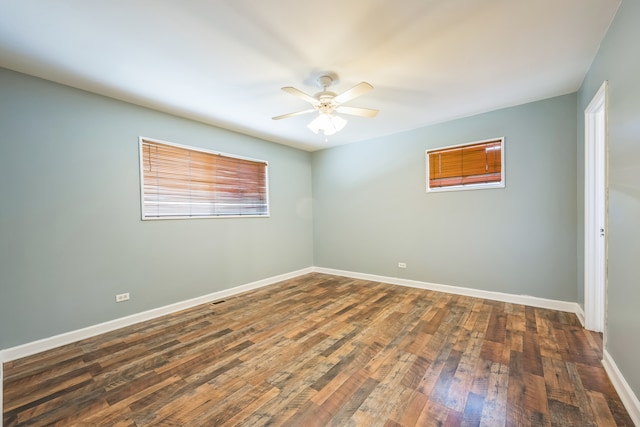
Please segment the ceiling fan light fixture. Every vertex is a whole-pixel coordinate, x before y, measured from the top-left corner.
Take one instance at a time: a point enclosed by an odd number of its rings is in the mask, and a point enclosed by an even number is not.
[[[320,113],[313,121],[309,123],[307,127],[317,135],[321,130],[326,137],[327,136],[332,135],[344,128],[347,122],[345,119],[334,114]]]

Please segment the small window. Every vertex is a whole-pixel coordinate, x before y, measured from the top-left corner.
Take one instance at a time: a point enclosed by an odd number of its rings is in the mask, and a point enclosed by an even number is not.
[[[430,150],[427,150],[427,191],[445,191],[490,188],[501,188],[505,186],[504,163],[504,137],[490,140]]]
[[[267,162],[249,159],[163,142],[140,138],[140,158],[142,219],[227,217],[248,216],[268,216]]]

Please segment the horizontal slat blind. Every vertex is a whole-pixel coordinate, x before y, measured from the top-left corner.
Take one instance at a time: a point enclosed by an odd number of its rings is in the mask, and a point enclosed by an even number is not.
[[[502,179],[502,139],[438,150],[428,151],[429,173],[429,188],[434,188],[487,183],[499,183]]]
[[[143,218],[182,217],[249,216],[268,216],[267,180],[267,162],[250,160],[142,139],[141,140],[141,168],[143,199]]]

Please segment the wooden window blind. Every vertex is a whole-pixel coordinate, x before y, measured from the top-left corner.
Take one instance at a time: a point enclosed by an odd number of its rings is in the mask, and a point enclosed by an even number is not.
[[[504,187],[503,154],[503,148],[504,138],[497,139],[438,149],[427,151],[428,179],[428,190],[477,188],[488,187]]]
[[[140,138],[140,145],[142,200],[142,219],[167,218],[254,216],[268,216],[267,163],[198,149]]]

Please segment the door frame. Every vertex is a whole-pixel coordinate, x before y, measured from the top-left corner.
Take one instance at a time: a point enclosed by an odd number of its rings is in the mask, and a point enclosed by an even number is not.
[[[585,159],[584,182],[584,293],[585,325],[586,329],[604,333],[606,321],[607,250],[607,114],[608,82],[605,80],[585,110]]]

